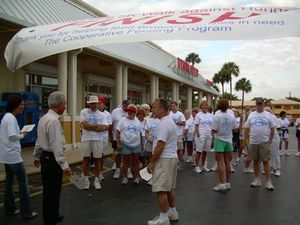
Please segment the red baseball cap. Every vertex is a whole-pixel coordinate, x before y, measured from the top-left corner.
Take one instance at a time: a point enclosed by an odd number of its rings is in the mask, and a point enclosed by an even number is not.
[[[129,111],[137,113],[135,112],[137,112],[137,108],[134,106],[128,106],[126,110],[126,112]]]
[[[106,99],[104,97],[100,96],[98,98],[99,103],[106,103]]]

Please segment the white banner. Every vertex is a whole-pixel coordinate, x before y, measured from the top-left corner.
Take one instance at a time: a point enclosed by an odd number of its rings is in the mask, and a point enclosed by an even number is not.
[[[178,11],[168,11],[145,13],[112,17],[103,17],[85,20],[25,28],[18,32],[7,45],[5,52],[5,58],[7,62],[7,67],[13,71],[29,63],[44,57],[55,54],[80,48],[92,46],[97,44],[134,42],[156,40],[168,40],[172,39],[189,40],[243,40],[264,39],[294,36],[300,37],[300,8],[247,7],[241,8],[226,8],[194,9]]]

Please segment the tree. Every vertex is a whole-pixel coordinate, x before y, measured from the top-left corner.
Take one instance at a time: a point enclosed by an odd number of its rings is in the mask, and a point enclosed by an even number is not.
[[[215,83],[220,83],[222,88],[222,96],[224,96],[224,83],[228,83],[230,80],[230,76],[229,78],[228,74],[224,73],[222,70],[220,71],[219,72],[214,74],[213,81]]]
[[[241,112],[243,113],[244,103],[244,93],[247,93],[251,91],[252,89],[252,85],[250,81],[245,78],[240,78],[242,79],[238,80],[235,86],[235,90],[238,91],[242,91],[242,108]]]
[[[293,101],[295,101],[300,102],[300,98],[294,97],[287,97],[285,98]]]
[[[187,62],[192,64],[193,67],[195,63],[196,64],[197,64],[201,62],[201,60],[198,54],[191,52],[193,53],[189,53],[185,60]]]
[[[219,93],[220,93],[219,87],[215,84],[213,84],[213,88]]]
[[[229,76],[230,76],[230,93],[232,96],[232,76],[238,77],[240,71],[239,70],[239,66],[238,66],[233,62],[229,62],[224,64],[221,70]],[[231,100],[233,99],[229,99],[230,101],[230,106],[231,104]]]
[[[225,92],[223,96],[223,98],[229,100],[230,99],[235,100],[239,100],[237,96],[236,95]]]

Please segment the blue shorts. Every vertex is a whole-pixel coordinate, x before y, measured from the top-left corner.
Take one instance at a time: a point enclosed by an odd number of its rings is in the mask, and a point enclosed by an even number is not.
[[[136,147],[130,147],[122,143],[121,142],[122,148],[120,152],[121,155],[123,155],[138,154],[142,152],[142,149],[140,145],[139,145]]]

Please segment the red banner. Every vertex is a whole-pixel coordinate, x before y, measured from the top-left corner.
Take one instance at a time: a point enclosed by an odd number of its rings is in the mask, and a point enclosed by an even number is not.
[[[177,58],[177,64],[178,68],[182,69],[183,71],[188,73],[192,75],[193,76],[198,77],[199,72],[198,69],[191,65],[190,65],[185,61],[179,58]]]

